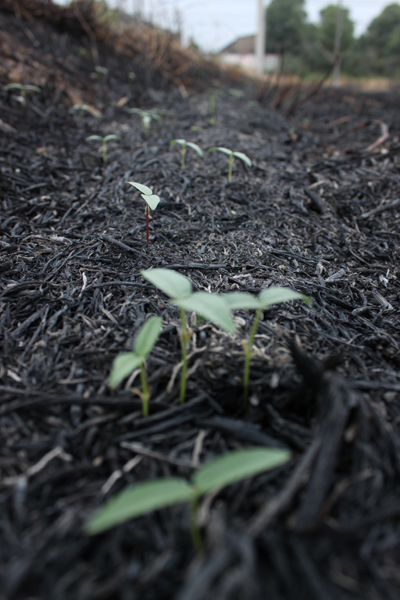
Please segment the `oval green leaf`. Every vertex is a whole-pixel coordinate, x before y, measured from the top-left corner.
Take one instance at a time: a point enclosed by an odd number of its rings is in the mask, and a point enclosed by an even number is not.
[[[234,334],[236,330],[232,317],[230,313],[230,308],[222,296],[206,292],[196,292],[187,298],[177,300],[172,303],[182,308],[186,311],[192,311],[209,321],[210,321],[228,333]]]
[[[191,142],[187,142],[187,146],[191,148],[195,151],[196,151],[199,156],[202,157],[204,156],[203,152],[200,147],[196,144]]]
[[[176,299],[183,299],[189,297],[192,293],[192,284],[188,278],[181,274],[169,269],[151,269],[146,271],[141,271],[141,274],[148,280],[170,297]]]
[[[241,152],[234,152],[233,155],[238,158],[242,160],[244,162],[250,167],[252,166],[252,162],[250,158],[248,156]]]
[[[113,389],[114,388],[144,362],[144,358],[142,355],[138,356],[135,352],[130,352],[128,353],[123,353],[119,355],[114,359],[112,369],[109,378],[108,382],[108,386]]]
[[[208,150],[208,151],[212,151],[216,150],[226,154],[228,155],[232,155],[233,153],[234,152],[224,147],[213,147]]]
[[[258,309],[260,306],[260,302],[258,298],[246,292],[242,292],[229,292],[223,295],[223,296],[231,310],[246,309]]]
[[[96,534],[106,530],[112,527],[155,510],[160,509],[178,503],[190,501],[193,497],[193,489],[184,479],[176,478],[163,479],[145,482],[128,487],[101,507],[89,518],[84,527],[86,533],[90,535]]]
[[[162,317],[151,316],[145,323],[140,330],[135,340],[134,345],[134,352],[135,354],[144,358],[150,353],[156,342],[159,336],[162,326]]]
[[[175,145],[177,143],[181,145],[186,145],[186,140],[182,139],[175,139],[171,141],[171,145]]]
[[[307,297],[289,288],[281,287],[271,287],[262,291],[261,291],[258,297],[261,307],[265,308],[271,305],[291,300],[299,299],[304,301],[311,306],[311,300]]]
[[[102,137],[98,135],[92,135],[88,137],[87,136],[86,141],[102,141]]]
[[[152,190],[148,187],[142,184],[135,182],[130,182],[126,182],[131,185],[141,192],[143,194],[150,196],[153,194]]]
[[[152,210],[155,210],[158,205],[160,201],[160,200],[159,196],[155,195],[150,195],[150,196],[143,194],[142,195],[143,198]]]
[[[210,462],[196,472],[192,479],[197,493],[202,494],[207,493],[234,483],[246,478],[256,475],[281,465],[288,461],[291,456],[291,452],[284,450],[260,448],[248,448],[248,449],[233,451],[225,455]]]
[[[113,134],[109,134],[103,138],[103,141],[106,142],[114,140],[121,140],[121,137],[117,135]]]

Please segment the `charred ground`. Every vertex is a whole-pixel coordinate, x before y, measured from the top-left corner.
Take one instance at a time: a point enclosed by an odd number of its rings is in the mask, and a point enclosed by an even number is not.
[[[174,41],[159,34],[138,39],[107,36],[87,9],[58,9],[47,4],[1,2],[0,93],[0,336],[1,586],[3,598],[191,600],[248,598],[297,599],[399,598],[400,478],[399,238],[400,234],[398,89],[381,95],[325,89],[284,117],[305,93],[293,85],[283,90],[272,82],[264,89],[175,48]],[[83,534],[82,525],[93,509],[129,483],[175,474],[188,477],[196,466],[231,449],[253,445],[290,448],[294,457],[288,465],[225,490],[202,506],[204,553],[197,557],[192,549],[186,506],[160,511],[90,539]],[[256,292],[270,285],[288,286],[313,298],[312,308],[294,302],[267,310],[259,329],[251,372],[251,407],[244,413],[242,404],[243,353],[240,339],[248,333],[252,314],[237,313],[238,337],[232,338],[209,325],[192,323],[187,403],[179,406],[179,315],[163,295],[141,278],[140,269],[170,267],[190,277],[196,290]],[[151,313],[163,316],[164,330],[147,364],[152,393],[149,418],[142,418],[134,381],[112,394],[106,384],[113,357],[131,347],[136,332]],[[206,149],[217,144],[244,152],[255,162],[251,169],[235,162],[232,184],[228,184],[225,157],[207,153],[203,162],[188,154],[186,170],[180,169],[178,149],[169,147],[173,138],[186,138]],[[150,245],[145,244],[144,202],[125,182],[140,180],[163,198],[151,219]],[[166,109],[162,124],[153,121],[149,140],[144,137],[139,117],[127,115],[126,107]],[[105,166],[96,145],[85,141],[90,134],[119,134],[122,142],[111,142]],[[26,107],[20,106],[18,90],[4,90],[10,82],[38,85],[43,91],[27,95]],[[215,123],[210,123],[208,88],[217,88]],[[73,104],[90,105],[80,119]]]

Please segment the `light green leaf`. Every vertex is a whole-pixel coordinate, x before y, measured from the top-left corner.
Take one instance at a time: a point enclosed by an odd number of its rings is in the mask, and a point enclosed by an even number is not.
[[[241,480],[274,468],[286,462],[290,459],[291,455],[289,451],[276,449],[254,448],[233,451],[225,455],[210,462],[196,472],[193,477],[193,482],[198,493],[203,494],[226,486]]]
[[[242,160],[244,162],[250,167],[252,166],[252,162],[248,156],[241,152],[234,152],[233,155],[238,158]]]
[[[113,498],[108,501],[104,506],[99,508],[85,524],[85,532],[90,535],[96,534],[106,530],[112,527],[155,510],[160,509],[178,503],[190,501],[193,497],[193,489],[184,479],[176,478],[165,479],[149,481],[130,486]]]
[[[143,198],[152,210],[155,210],[158,205],[160,201],[160,200],[159,196],[155,195],[150,195],[150,196],[143,194],[142,195]]]
[[[138,356],[135,352],[130,352],[128,353],[123,353],[119,355],[114,359],[112,369],[109,378],[108,383],[109,387],[113,389],[137,368],[143,363],[144,359],[142,355]]]
[[[92,135],[88,137],[87,136],[86,141],[102,141],[102,137],[98,135]]]
[[[208,150],[208,151],[212,151],[216,150],[226,154],[228,155],[232,155],[233,153],[231,150],[224,147],[213,147]]]
[[[26,87],[21,84],[17,83],[12,83],[5,86],[5,90],[7,91],[11,89],[17,89],[21,90]]]
[[[210,321],[225,331],[234,334],[236,330],[232,317],[230,313],[230,309],[223,297],[216,294],[205,292],[197,292],[186,298],[177,300],[172,303],[182,308],[186,311],[192,311]]]
[[[148,187],[142,184],[135,182],[130,182],[126,182],[131,185],[141,192],[142,193],[148,196],[150,196],[153,194],[152,190]]]
[[[193,150],[197,152],[198,155],[202,157],[204,156],[203,152],[200,147],[196,144],[192,142],[187,142],[187,146],[188,146],[193,149]]]
[[[133,114],[137,114],[141,115],[144,111],[142,109],[134,108],[128,108],[127,111],[128,113]]]
[[[148,280],[170,297],[176,299],[183,299],[189,297],[192,293],[192,284],[188,278],[181,274],[169,269],[151,269],[146,271],[141,271],[141,274]]]
[[[41,88],[37,87],[38,86],[30,85],[29,84],[24,86],[23,86],[26,91],[31,91],[39,93],[41,92]]]
[[[113,134],[109,134],[103,138],[103,141],[106,142],[114,140],[121,140],[121,137],[117,135]]]
[[[177,143],[181,145],[186,145],[186,140],[182,139],[175,139],[171,141],[171,146],[176,144]]]
[[[261,307],[265,308],[271,305],[283,302],[290,300],[301,299],[311,306],[311,300],[305,296],[289,288],[281,287],[271,287],[262,291],[261,291],[258,297]]]
[[[260,302],[258,298],[246,292],[242,292],[229,292],[223,295],[231,310],[246,309],[258,309],[260,306]]]
[[[135,340],[134,345],[134,350],[135,354],[144,358],[150,353],[158,338],[162,327],[162,317],[151,316],[145,323],[140,330]]]

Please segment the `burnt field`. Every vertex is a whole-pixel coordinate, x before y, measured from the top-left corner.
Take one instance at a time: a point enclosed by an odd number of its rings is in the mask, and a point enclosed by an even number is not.
[[[400,376],[399,333],[400,143],[399,90],[373,94],[325,87],[306,100],[307,92],[273,80],[265,87],[180,51],[171,40],[149,35],[129,45],[104,33],[81,7],[74,11],[36,4],[0,2],[0,448],[0,599],[237,600],[305,600],[398,599],[400,594]],[[254,447],[289,449],[292,458],[282,466],[201,497],[199,511],[202,552],[193,549],[188,504],[182,503],[147,514],[92,537],[82,529],[93,511],[128,485],[173,475],[189,479],[202,464],[236,449]],[[249,334],[255,311],[235,310],[235,337],[189,312],[188,380],[185,404],[179,401],[181,363],[179,310],[139,272],[152,268],[169,268],[190,278],[194,291],[257,293],[271,286],[288,287],[312,299],[312,306],[295,300],[265,309],[253,343],[248,408],[243,403],[243,341]],[[153,315],[163,317],[162,333],[145,363],[151,392],[149,417],[143,417],[138,369],[112,392],[107,385],[113,361],[120,352],[129,351],[140,328]],[[162,200],[151,214],[147,244],[145,204],[128,180],[149,186]],[[247,154],[253,166],[236,158],[230,183],[226,155],[207,150],[217,145]],[[196,143],[204,152],[203,160],[188,148],[183,170],[176,138]],[[146,137],[140,115],[127,112],[131,108],[159,110]],[[104,163],[100,141],[86,141],[89,136],[112,136]],[[9,83],[35,85],[40,91],[20,90]]]

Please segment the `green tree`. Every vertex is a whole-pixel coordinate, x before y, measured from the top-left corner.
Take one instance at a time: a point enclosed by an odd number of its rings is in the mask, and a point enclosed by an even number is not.
[[[302,52],[305,27],[307,14],[304,9],[305,0],[272,0],[269,5],[266,11],[266,29],[267,33],[266,52],[279,52],[297,55]]]
[[[330,5],[320,11],[320,24],[318,30],[318,41],[328,51],[333,54],[335,46],[335,38],[338,13],[338,7],[334,5]],[[343,53],[350,49],[354,42],[354,23],[350,18],[350,11],[346,8],[341,8],[341,25],[342,29],[341,38],[341,52]]]
[[[398,48],[399,44],[396,38],[399,32],[400,20],[400,5],[396,3],[393,3],[384,8],[384,9],[370,24],[364,37],[364,41],[366,45],[375,49],[379,55],[388,55],[394,47]]]

